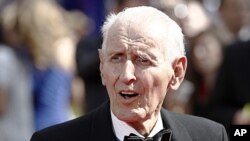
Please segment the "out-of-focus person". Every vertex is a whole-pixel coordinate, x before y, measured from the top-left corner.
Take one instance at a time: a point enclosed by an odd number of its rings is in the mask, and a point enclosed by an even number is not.
[[[212,30],[208,30],[203,32],[202,32],[193,39],[192,48],[191,46],[190,53],[190,63],[192,63],[193,71],[192,75],[193,79],[194,87],[194,93],[192,94],[192,98],[190,102],[192,103],[192,114],[199,116],[210,118],[208,114],[211,107],[209,106],[211,101],[211,95],[214,88],[215,83],[221,63],[223,59],[224,47],[221,42],[216,35]]]
[[[31,71],[33,86],[34,107],[35,123],[35,129],[38,130],[54,124],[66,121],[71,118],[70,112],[71,96],[71,91],[72,81],[75,69],[74,66],[75,40],[72,31],[67,24],[62,9],[55,1],[47,0],[24,0],[20,1],[17,1],[18,5],[17,28],[26,46],[30,49],[32,60]]]
[[[250,41],[245,42],[241,41],[240,42],[236,42],[226,48],[223,62],[219,72],[213,93],[212,98],[212,107],[210,110],[211,119],[215,120],[221,123],[225,126],[228,131],[231,124],[250,124],[250,113],[249,109],[250,95],[249,96],[250,90],[250,73],[249,75],[250,69],[249,65],[250,55]]]
[[[229,131],[230,124],[249,124],[249,113],[246,107],[250,100],[249,97],[249,80],[250,78],[248,74],[249,69],[248,64],[249,56],[249,41],[244,41],[250,39],[249,36],[249,19],[250,2],[247,0],[221,0],[220,11],[220,16],[222,20],[222,24],[215,28],[214,32],[215,31],[222,42],[225,48],[224,56],[219,72],[217,76],[215,85],[213,91],[212,91],[210,107],[211,107],[209,114],[210,118],[217,121],[221,123],[226,127],[227,131]]]
[[[220,39],[226,46],[231,44],[236,41],[243,40],[241,41],[249,40],[250,38],[249,18],[250,8],[250,2],[247,0],[220,0],[219,15],[220,19],[221,19],[220,23],[216,29],[218,36]]]
[[[14,33],[16,14],[16,9],[15,5],[7,5],[1,9],[0,18],[0,141],[25,141],[29,140],[31,136],[34,131],[33,110],[32,99],[31,86],[30,77],[28,71],[26,67],[25,60],[22,55],[18,47],[19,42],[17,42],[17,38],[16,33]]]

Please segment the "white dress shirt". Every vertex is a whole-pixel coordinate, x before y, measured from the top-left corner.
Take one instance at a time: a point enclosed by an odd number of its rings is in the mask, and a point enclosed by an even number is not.
[[[121,141],[123,141],[124,137],[125,136],[129,136],[130,133],[133,133],[140,137],[144,137],[144,136],[137,132],[134,128],[130,126],[126,123],[125,122],[120,120],[113,114],[112,109],[111,111],[111,115],[113,127],[116,137]],[[148,137],[152,137],[156,134],[161,130],[164,129],[162,119],[160,115],[160,113],[159,113],[157,122],[156,123],[154,127],[150,133]]]

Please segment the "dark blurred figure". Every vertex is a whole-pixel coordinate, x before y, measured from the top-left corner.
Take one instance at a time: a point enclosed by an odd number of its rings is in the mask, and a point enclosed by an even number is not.
[[[217,37],[211,30],[207,30],[207,31],[202,32],[193,39],[192,47],[190,50],[190,63],[192,64],[193,68],[193,74],[192,72],[193,82],[195,87],[194,92],[192,96],[192,114],[204,117],[208,117],[209,109],[210,111],[211,94],[215,84],[215,80],[217,76],[218,71],[222,61],[223,57],[224,48],[220,41]]]
[[[221,21],[221,22],[216,29],[220,39],[225,45],[229,45],[238,40],[249,40],[250,38],[249,19],[250,11],[249,0],[220,0],[221,2],[219,9],[219,13]]]
[[[102,104],[102,103],[108,99],[108,97],[107,92],[105,88],[102,84],[100,76],[99,63],[98,49],[101,48],[102,42],[102,38],[100,34],[99,34],[95,36],[91,35],[87,37],[82,38],[82,39],[77,46],[76,55],[76,60],[77,70],[80,77],[84,80],[85,86],[85,104],[84,108],[86,113],[91,111]],[[111,6],[109,10],[114,12],[118,12],[122,10],[126,7],[130,7],[143,5],[147,5],[149,4],[148,0],[119,0],[112,6]]]
[[[249,109],[247,105],[250,101],[250,91],[249,87],[250,85],[249,64],[249,60],[250,48],[249,41],[244,40],[249,40],[249,24],[250,2],[247,0],[221,0],[220,12],[221,18],[224,24],[216,28],[217,35],[219,35],[219,39],[221,40],[225,47],[223,62],[216,79],[216,83],[214,89],[211,99],[211,109],[209,114],[209,118],[217,121],[223,123],[227,130],[229,130],[229,124],[250,124],[250,116]],[[244,32],[248,34],[241,34]]]
[[[76,55],[76,63],[78,72],[80,77],[84,80],[85,94],[84,103],[85,101],[84,108],[84,112],[88,112],[96,108],[97,107],[106,100],[108,99],[107,93],[105,87],[102,85],[100,76],[99,65],[99,59],[97,50],[101,47],[102,42],[102,38],[98,36],[99,37],[86,37],[85,39],[81,40],[77,46]]]
[[[237,42],[227,47],[225,51],[224,60],[220,69],[214,91],[212,99],[212,107],[210,115],[212,119],[224,124],[227,130],[229,130],[229,124],[250,124],[250,112],[249,108],[250,98],[250,68],[249,64],[250,58],[250,41],[245,42]]]

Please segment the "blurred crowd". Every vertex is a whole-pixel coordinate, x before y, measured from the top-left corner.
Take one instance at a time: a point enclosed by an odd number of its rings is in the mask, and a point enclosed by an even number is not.
[[[249,64],[250,58],[250,0],[244,0],[119,0],[0,0],[0,141],[28,141],[34,131],[69,120],[91,111],[108,99],[107,92],[100,80],[98,49],[101,48],[102,40],[100,29],[105,16],[111,12],[117,13],[127,7],[146,5],[155,7],[165,12],[180,25],[185,36],[186,54],[188,58],[188,67],[186,78],[178,91],[168,93],[163,106],[172,111],[206,117],[221,123],[229,130],[230,124],[250,124],[250,68]]]

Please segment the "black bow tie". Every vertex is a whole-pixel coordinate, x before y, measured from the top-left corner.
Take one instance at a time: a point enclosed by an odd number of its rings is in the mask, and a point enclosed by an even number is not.
[[[172,131],[169,129],[162,129],[162,130],[152,137],[143,138],[136,135],[132,133],[128,136],[125,136],[123,141],[171,141],[171,139]]]

